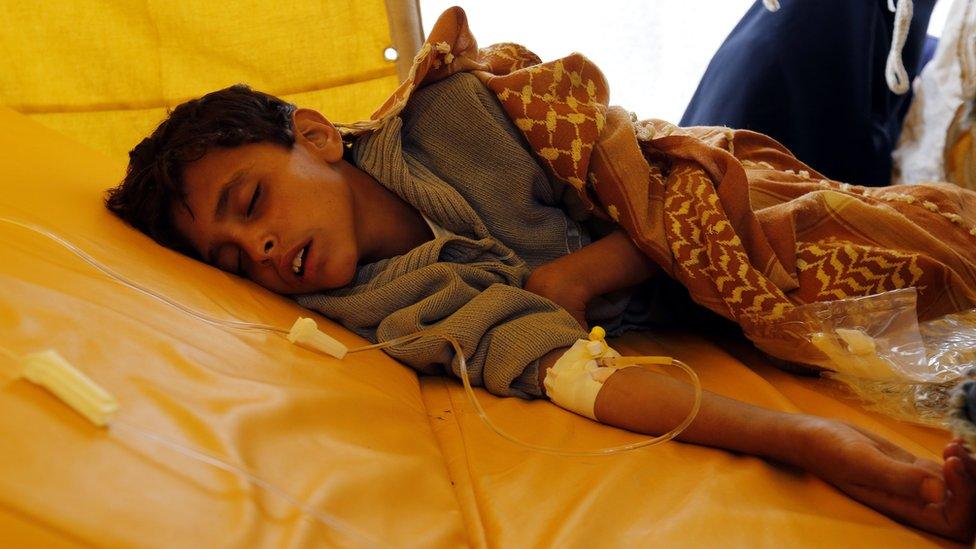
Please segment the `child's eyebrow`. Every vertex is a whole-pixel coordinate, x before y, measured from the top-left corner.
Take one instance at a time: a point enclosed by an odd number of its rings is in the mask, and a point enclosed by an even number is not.
[[[244,182],[245,177],[253,166],[253,164],[245,168],[240,169],[233,175],[222,185],[217,203],[214,212],[213,217],[215,221],[220,220],[226,214],[227,204],[229,200],[230,193],[238,186]]]

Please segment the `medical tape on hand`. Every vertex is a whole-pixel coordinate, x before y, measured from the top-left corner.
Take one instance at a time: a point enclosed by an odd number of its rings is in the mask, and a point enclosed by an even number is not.
[[[597,361],[621,356],[603,341],[602,334],[594,330],[590,336],[590,340],[577,340],[557,361],[547,372],[544,382],[547,394],[551,401],[568,410],[597,421],[594,411],[596,399],[606,380],[615,369],[601,366]]]

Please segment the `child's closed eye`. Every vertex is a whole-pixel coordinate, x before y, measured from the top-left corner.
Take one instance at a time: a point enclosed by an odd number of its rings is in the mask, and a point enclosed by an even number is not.
[[[262,187],[260,183],[255,186],[255,187],[245,213],[245,219],[250,219],[254,212],[261,196]],[[244,270],[244,257],[243,250],[239,247],[237,247],[237,266],[233,269],[227,269],[239,276],[246,277],[246,274]]]
[[[260,183],[256,185],[246,211],[245,217],[250,218],[254,211],[261,195],[262,188]]]

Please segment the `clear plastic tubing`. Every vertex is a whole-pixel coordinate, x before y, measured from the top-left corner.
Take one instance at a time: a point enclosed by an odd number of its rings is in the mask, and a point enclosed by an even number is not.
[[[587,457],[611,455],[656,445],[672,440],[687,428],[697,415],[701,405],[702,391],[700,380],[694,370],[684,363],[674,358],[663,364],[657,356],[646,362],[659,365],[676,365],[686,373],[692,382],[694,397],[693,403],[687,416],[673,429],[661,435],[622,445],[590,450],[568,450],[538,445],[523,441],[494,425],[477,399],[468,376],[466,360],[460,344],[452,337],[441,334],[431,334],[423,331],[413,334],[373,345],[369,345],[349,350],[349,354],[370,350],[380,349],[410,342],[425,336],[441,337],[451,344],[459,363],[460,376],[469,401],[485,425],[498,436],[512,443],[537,452],[568,457]],[[634,363],[643,366],[641,359],[648,357],[628,357]]]
[[[385,348],[413,341],[425,336],[441,337],[451,344],[459,363],[462,382],[469,401],[484,424],[498,436],[515,444],[534,451],[555,455],[571,457],[588,457],[610,455],[656,445],[674,439],[690,425],[699,411],[702,398],[702,389],[700,381],[694,370],[679,360],[673,359],[663,365],[675,365],[687,374],[693,384],[694,400],[688,414],[674,429],[658,436],[619,446],[588,450],[568,450],[538,445],[523,441],[494,425],[477,399],[468,376],[466,360],[460,344],[453,337],[424,331],[384,342],[348,350],[352,353]],[[289,330],[265,324],[215,318],[195,310],[128,279],[101,263],[67,240],[48,230],[32,224],[0,216],[0,221],[37,233],[54,241],[69,250],[93,267],[120,283],[139,292],[171,306],[209,324],[242,330],[272,332],[286,337]]]
[[[466,359],[459,343],[450,336],[421,332],[377,344],[351,349],[349,353],[381,349],[413,341],[425,336],[441,337],[451,344],[459,363],[462,382],[469,401],[484,424],[498,436],[514,444],[537,452],[568,457],[586,457],[611,455],[664,443],[677,437],[695,418],[700,408],[702,397],[701,383],[694,371],[680,360],[670,359],[664,365],[676,365],[688,375],[693,385],[694,400],[688,415],[672,430],[664,434],[628,444],[591,450],[568,450],[537,445],[523,441],[494,425],[477,399],[468,376]],[[256,486],[283,499],[306,515],[359,544],[374,546],[381,545],[378,541],[335,518],[292,496],[278,486],[259,477],[244,468],[200,450],[178,443],[146,430],[115,420],[108,427],[120,439],[125,434],[152,441],[186,456],[226,471],[239,474]],[[40,234],[63,246],[94,268],[120,283],[141,293],[171,306],[211,325],[251,331],[265,331],[285,336],[288,330],[264,324],[214,318],[195,310],[128,279],[101,263],[67,240],[48,230],[26,222],[0,217],[0,221]],[[20,358],[13,352],[0,345],[0,353],[16,363]],[[630,357],[637,365],[645,357]],[[660,365],[660,359],[655,358],[645,362]]]
[[[271,325],[215,318],[195,310],[126,278],[112,269],[96,260],[87,253],[60,236],[44,228],[28,223],[0,216],[0,221],[37,233],[52,240],[73,253],[91,266],[120,283],[143,294],[173,307],[209,324],[241,330],[256,331],[266,331],[286,335],[288,331]]]

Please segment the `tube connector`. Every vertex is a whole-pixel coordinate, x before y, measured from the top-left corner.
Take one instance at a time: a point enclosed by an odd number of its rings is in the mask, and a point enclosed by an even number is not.
[[[74,367],[53,349],[28,355],[23,358],[21,375],[29,381],[45,388],[97,427],[106,427],[119,407],[114,397],[79,370]]]
[[[343,359],[349,350],[345,345],[318,329],[316,322],[312,318],[299,317],[292,326],[287,336],[288,340],[293,343],[315,351],[323,352],[338,359]]]

